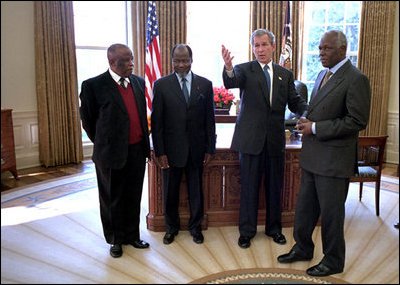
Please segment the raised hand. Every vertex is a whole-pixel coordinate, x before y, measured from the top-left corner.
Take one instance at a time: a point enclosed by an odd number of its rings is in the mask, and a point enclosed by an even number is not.
[[[231,52],[223,45],[222,46],[222,57],[224,61],[226,71],[227,70],[233,70],[232,60],[234,57],[235,56],[231,56]]]

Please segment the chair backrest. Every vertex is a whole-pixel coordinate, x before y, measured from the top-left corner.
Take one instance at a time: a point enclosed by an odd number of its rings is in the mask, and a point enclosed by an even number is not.
[[[285,116],[285,128],[288,129],[292,130],[296,124],[296,123],[299,118],[300,117],[295,114],[290,112],[290,111],[286,105]],[[306,84],[300,81],[296,80],[294,82],[296,91],[307,103],[308,101],[308,90]]]
[[[382,168],[385,148],[386,143],[388,136],[384,135],[385,136],[360,136],[358,142],[358,167],[367,166],[374,166],[376,169],[380,177]]]
[[[307,102],[308,102],[308,92],[307,85],[300,81],[296,80],[294,80],[295,88],[298,94]]]

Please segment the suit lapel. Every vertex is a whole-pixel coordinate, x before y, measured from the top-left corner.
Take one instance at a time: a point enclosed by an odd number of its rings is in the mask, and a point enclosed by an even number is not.
[[[127,112],[125,104],[113,78],[111,76],[109,72],[107,71],[105,75],[105,84],[106,82],[104,89],[105,87],[104,93],[107,94],[111,94],[112,99],[115,101],[116,101],[117,104],[126,114]]]
[[[277,64],[273,63],[273,83],[272,88],[273,86],[272,95],[272,102],[273,102],[279,99],[279,91],[278,93],[279,87],[282,81],[282,77],[279,71],[276,67],[276,65]]]
[[[192,71],[192,78],[189,101],[189,105],[193,104],[192,103],[197,101],[197,99],[199,91],[199,87],[200,83],[197,75],[195,75]]]
[[[267,90],[267,84],[264,72],[261,67],[257,60],[255,60],[251,62],[251,66],[250,69],[254,76],[256,78],[260,85],[260,89],[263,94],[262,94],[264,97],[269,107],[270,105],[269,94],[266,94],[265,90]]]
[[[345,79],[344,74],[346,70],[350,67],[351,63],[352,62],[348,61],[334,73],[324,86],[320,89],[319,88],[320,85],[325,75],[328,70],[325,71],[320,73],[315,82],[315,83],[311,96],[310,105],[310,109],[309,111],[318,104],[331,93],[331,91],[335,89],[340,83],[342,81]]]
[[[129,78],[130,83],[132,87],[135,98],[136,103],[139,114],[142,116],[147,113],[146,112],[145,105],[143,105],[143,101],[140,94],[144,92],[143,91],[142,89],[141,91],[138,85],[139,84],[137,80],[131,75]]]
[[[175,97],[176,95],[180,101],[185,104],[185,106],[187,105],[184,96],[181,86],[181,85],[175,73],[171,73],[173,74],[170,74],[168,79],[170,82],[171,90]]]

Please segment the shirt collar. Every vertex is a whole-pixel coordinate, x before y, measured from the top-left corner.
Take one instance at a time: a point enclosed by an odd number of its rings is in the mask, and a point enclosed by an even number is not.
[[[191,81],[192,76],[191,71],[191,69],[184,78],[185,78],[188,83],[192,82]],[[175,72],[175,74],[177,77],[179,82],[181,83],[182,79],[179,74]]]
[[[330,69],[328,70],[332,72],[333,75],[340,67],[341,67],[347,62],[348,58],[347,57],[341,61],[333,67]]]
[[[268,65],[269,69],[267,70],[272,71],[272,60],[267,64],[265,64],[258,61],[258,62],[263,70],[264,68],[265,67],[263,66]]]
[[[119,84],[120,82],[120,78],[123,78],[117,74],[109,68],[109,72],[114,81]],[[129,83],[129,79],[128,78],[124,78],[127,83]]]

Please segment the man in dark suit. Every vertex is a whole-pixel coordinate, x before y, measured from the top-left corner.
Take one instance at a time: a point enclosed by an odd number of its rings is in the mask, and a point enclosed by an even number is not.
[[[347,41],[345,35],[340,31],[333,30],[325,33],[321,39],[319,46],[319,54],[322,65],[326,68],[319,73],[312,92],[308,113],[306,117],[299,120],[297,128],[303,135],[303,141],[300,159],[302,174],[295,214],[294,231],[295,244],[289,253],[278,257],[278,261],[282,263],[290,263],[296,261],[311,260],[313,256],[314,246],[312,235],[320,215],[322,243],[324,256],[320,263],[306,270],[308,274],[314,276],[325,276],[342,272],[345,264],[345,245],[344,234],[345,202],[348,191],[350,177],[354,175],[357,170],[358,133],[365,128],[369,120],[370,104],[370,86],[368,78],[346,58]]]
[[[204,214],[204,202],[202,184],[203,167],[208,163],[211,154],[216,153],[215,146],[216,140],[213,93],[212,82],[191,72],[192,56],[192,50],[188,45],[179,44],[173,47],[171,54],[173,66],[175,72],[159,79],[154,83],[151,122],[153,143],[156,159],[162,170],[163,205],[166,224],[166,233],[163,239],[164,244],[171,244],[180,229],[180,221],[178,212],[179,200],[179,192],[182,175],[185,171],[190,209],[190,217],[188,227],[195,243],[203,243],[204,237],[200,229]]]
[[[81,103],[80,111],[83,127],[94,146],[92,158],[95,164],[99,191],[100,211],[104,234],[107,243],[111,244],[110,253],[114,258],[122,255],[122,244],[130,244],[137,248],[145,248],[150,247],[148,243],[140,239],[139,226],[142,189],[145,171],[146,157],[150,157],[149,134],[146,116],[145,87],[144,79],[133,74],[133,55],[129,47],[121,44],[113,44],[108,48],[107,53],[110,69],[99,76],[83,81],[80,95]]]
[[[251,35],[251,44],[256,60],[237,65],[233,69],[231,53],[222,45],[222,54],[225,64],[223,75],[224,84],[226,88],[240,88],[241,98],[241,107],[236,123],[231,148],[239,152],[239,157],[241,181],[241,196],[239,218],[239,228],[240,236],[238,242],[240,247],[247,248],[251,245],[250,240],[256,235],[260,185],[263,173],[265,177],[266,220],[265,229],[265,234],[270,237],[278,244],[286,244],[286,239],[282,233],[281,214],[281,195],[283,183],[286,138],[285,140],[284,117],[286,104],[292,112],[301,115],[307,108],[307,104],[301,96],[296,93],[292,72],[272,62],[272,54],[275,50],[275,37],[270,31],[263,29],[258,29]]]

